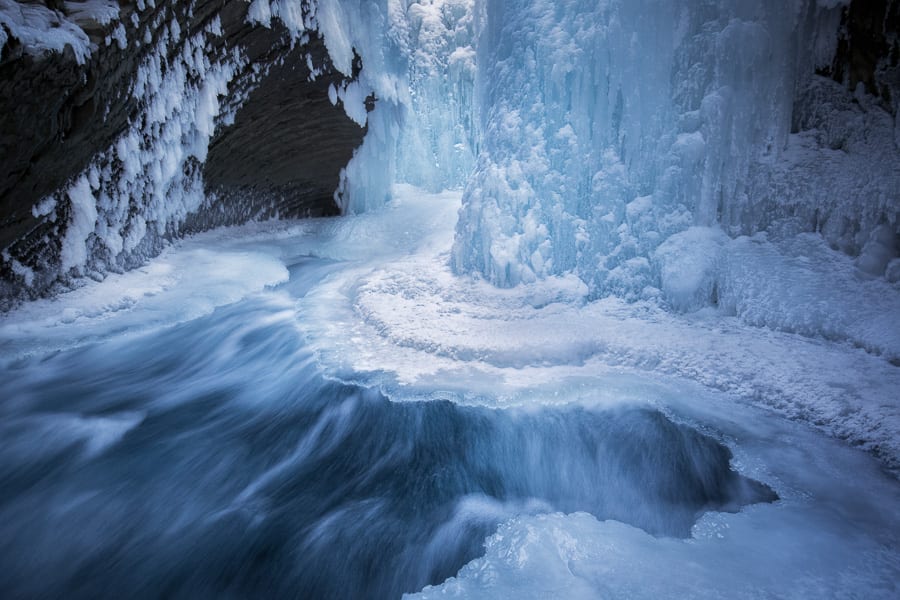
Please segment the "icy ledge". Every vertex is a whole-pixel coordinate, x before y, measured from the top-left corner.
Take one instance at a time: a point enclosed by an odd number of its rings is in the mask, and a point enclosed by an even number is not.
[[[614,372],[691,380],[816,427],[878,455],[895,474],[900,473],[900,369],[890,363],[900,357],[900,335],[891,315],[900,314],[900,292],[881,281],[857,282],[858,275],[849,258],[829,249],[816,236],[801,236],[777,245],[755,237],[726,242],[727,252],[713,262],[721,306],[679,315],[653,299],[631,303],[612,297],[589,303],[587,287],[574,276],[555,278],[503,290],[477,279],[453,276],[448,265],[456,203],[438,202],[410,188],[396,187],[399,205],[378,215],[346,219],[341,237],[366,239],[369,231],[426,232],[408,243],[407,249],[336,273],[299,301],[303,325],[325,368],[338,376],[375,381],[389,389],[445,388],[451,396],[477,401],[480,393],[514,404],[540,396],[549,381],[577,395],[584,383]],[[328,243],[319,252],[329,257]]]

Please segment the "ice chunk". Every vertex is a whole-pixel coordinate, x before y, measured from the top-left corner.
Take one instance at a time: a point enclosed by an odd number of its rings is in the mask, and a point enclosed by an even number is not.
[[[719,228],[692,227],[682,232],[672,235],[655,250],[653,257],[654,266],[658,271],[664,297],[671,307],[680,311],[695,310],[717,302],[717,293],[716,289],[720,263],[724,246],[729,239]]]
[[[896,242],[897,237],[891,227],[882,224],[871,233],[856,261],[857,266],[863,271],[876,276],[883,276],[890,261],[897,257],[898,253]]]

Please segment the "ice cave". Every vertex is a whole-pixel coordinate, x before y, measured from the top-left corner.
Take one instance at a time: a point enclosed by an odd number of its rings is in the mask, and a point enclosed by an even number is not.
[[[900,0],[0,0],[0,598],[595,599],[900,598]]]

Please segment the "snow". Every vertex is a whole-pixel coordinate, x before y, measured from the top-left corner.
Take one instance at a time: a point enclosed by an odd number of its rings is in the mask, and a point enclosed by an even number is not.
[[[0,0],[0,57],[8,39],[7,30],[12,38],[22,44],[24,50],[27,54],[38,56],[51,52],[62,53],[68,46],[73,52],[78,64],[84,64],[95,48],[81,26],[94,24],[107,25],[119,17],[119,4],[110,0],[67,1],[63,3],[64,13],[47,7],[38,3],[24,3],[11,0]]]
[[[83,64],[91,54],[91,43],[86,33],[74,22],[68,19],[61,13],[40,4],[20,3],[13,0],[0,0],[0,29],[4,28],[9,31],[9,36],[21,43],[26,53],[38,56],[51,52],[62,53],[66,47],[71,48],[78,63]],[[111,18],[112,3],[98,1],[87,3],[77,16],[89,16],[98,20]],[[7,40],[7,35],[3,31],[0,47],[1,53]],[[119,9],[115,7],[116,15]]]
[[[192,160],[204,162],[228,86],[244,59],[236,54],[207,55],[209,39],[222,35],[220,19],[216,16],[199,32],[187,39],[174,23],[161,29],[156,43],[144,57],[129,91],[140,107],[139,115],[110,147],[98,153],[87,168],[63,190],[42,200],[37,211],[51,219],[58,207],[67,203],[69,218],[60,258],[59,273],[104,272],[135,252],[153,236],[161,236],[206,202],[199,171],[189,167]],[[113,35],[124,48],[124,28],[120,23]]]
[[[87,250],[86,245],[88,237],[93,231],[97,217],[96,203],[87,176],[82,176],[68,189],[67,194],[69,201],[69,220],[63,240],[60,254],[61,268],[64,272],[74,267],[84,265],[87,259]]]
[[[81,1],[66,1],[63,3],[66,15],[73,21],[78,24],[85,23],[94,23],[105,25],[111,23],[118,18],[120,9],[118,3],[112,0],[85,0]]]
[[[258,23],[266,27],[271,27],[271,9],[268,0],[253,0],[250,5],[247,16],[247,20],[252,23]]]
[[[52,214],[56,208],[57,202],[52,198],[47,198],[32,207],[32,213],[35,218]]]

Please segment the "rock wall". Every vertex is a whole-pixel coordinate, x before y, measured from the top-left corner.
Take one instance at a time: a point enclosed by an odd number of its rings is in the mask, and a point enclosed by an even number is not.
[[[105,272],[131,268],[159,251],[165,242],[186,232],[256,218],[330,215],[339,212],[333,197],[341,172],[366,132],[329,99],[329,87],[346,85],[348,79],[333,68],[321,38],[315,30],[293,35],[278,20],[264,26],[248,20],[249,3],[242,0],[198,0],[180,3],[141,0],[118,3],[118,17],[105,23],[79,10],[80,2],[5,3],[0,9],[44,11],[36,13],[82,29],[90,43],[89,57],[67,44],[61,51],[36,52],[15,37],[15,31],[0,20],[0,246],[0,305],[7,306],[19,299],[59,291],[86,276],[100,278]],[[303,19],[312,8],[303,2]]]

